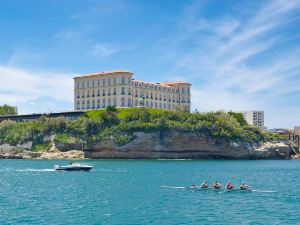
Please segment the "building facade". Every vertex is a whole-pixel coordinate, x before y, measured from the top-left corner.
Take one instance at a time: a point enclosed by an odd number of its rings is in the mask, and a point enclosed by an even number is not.
[[[248,124],[253,125],[263,130],[264,128],[264,111],[258,111],[254,110],[252,111],[248,111],[242,112],[245,120],[246,120]]]
[[[174,110],[181,110],[190,111],[190,105],[191,99],[190,88],[191,84],[183,81],[171,82],[152,83],[143,81],[133,80],[133,73],[125,70],[114,70],[116,71],[94,73],[82,75],[74,77],[74,109],[79,110],[100,109],[108,106],[123,107],[141,107],[156,108]]]

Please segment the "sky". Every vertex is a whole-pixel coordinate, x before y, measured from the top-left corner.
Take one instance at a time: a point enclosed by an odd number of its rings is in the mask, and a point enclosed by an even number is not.
[[[19,114],[46,112],[56,112],[73,110],[73,77],[80,74],[120,69],[132,71],[135,79],[156,82],[182,80],[192,83],[192,110],[203,112],[221,110],[230,111],[265,110],[265,125],[269,128],[291,128],[296,125],[300,125],[300,0],[169,0],[25,0],[1,0],[0,5],[0,104],[10,104],[18,107]]]

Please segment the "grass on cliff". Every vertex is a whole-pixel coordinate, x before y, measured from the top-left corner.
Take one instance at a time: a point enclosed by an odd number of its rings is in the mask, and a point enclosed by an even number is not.
[[[108,139],[119,145],[123,145],[131,141],[135,138],[134,133],[139,131],[146,132],[159,132],[164,135],[172,132],[191,133],[198,135],[205,135],[216,138],[221,138],[227,140],[255,142],[263,142],[275,138],[270,134],[262,131],[252,126],[248,126],[239,113],[212,112],[206,113],[190,113],[156,109],[140,108],[123,108],[117,109],[113,107],[109,107],[104,110],[92,110],[87,112],[85,116],[73,121],[66,120],[62,117],[56,118],[51,118],[43,117],[36,121],[20,122],[6,121],[0,122],[0,143],[7,143],[14,145],[29,141],[33,142],[34,149],[40,149],[40,146],[47,146],[50,142],[50,136],[54,136],[54,141],[57,141],[70,144],[77,143],[81,143],[92,144],[103,140]]]

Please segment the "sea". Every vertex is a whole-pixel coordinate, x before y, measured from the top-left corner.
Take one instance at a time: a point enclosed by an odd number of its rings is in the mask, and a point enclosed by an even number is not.
[[[52,170],[55,164],[66,165],[70,161],[26,160],[0,160],[0,224],[300,224],[300,161],[268,160],[153,160],[92,160],[82,161],[95,167],[89,172],[60,172]],[[233,185],[238,186],[242,181],[251,185],[251,191],[197,190],[187,188],[193,184],[200,185],[204,180],[211,184],[216,180],[225,185],[229,179]]]

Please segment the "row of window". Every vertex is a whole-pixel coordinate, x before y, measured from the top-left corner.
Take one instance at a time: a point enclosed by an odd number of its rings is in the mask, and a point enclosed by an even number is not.
[[[131,78],[119,77],[120,78],[113,77],[115,78],[106,78],[94,80],[78,81],[76,83],[76,88],[93,88],[97,86],[97,87],[109,85],[113,85],[120,84],[124,85],[127,84],[131,84]]]
[[[106,89],[102,89],[102,94],[99,88],[96,93],[95,89],[90,92],[88,89],[85,93],[85,91],[82,91],[80,96],[80,91],[77,91],[76,97],[78,98],[93,97],[98,96],[96,97],[103,96],[117,95],[117,90],[116,88],[110,89],[112,88],[108,88],[106,93]],[[123,87],[122,86],[120,94],[123,95],[125,95],[125,88]],[[131,90],[129,87],[128,91],[128,95],[131,95]],[[85,95],[86,92],[86,96]]]
[[[89,101],[90,100],[84,101],[77,101],[76,109],[78,110],[83,109],[96,109],[105,108],[108,106],[117,106],[117,103],[116,98],[113,98],[113,100],[109,98],[110,99],[102,99],[102,103],[99,98],[97,101],[97,103],[95,100]],[[145,101],[144,103],[140,102],[137,100],[134,101],[130,98],[127,99],[127,104],[125,98],[121,98],[121,107],[127,107],[136,106],[134,107],[140,106],[144,106],[152,108],[171,109],[175,109],[177,105],[173,104],[159,103],[150,101]]]
[[[78,81],[76,81],[76,87],[77,89],[82,88],[82,89],[87,88],[93,88],[103,86],[107,86],[119,84],[125,85],[126,84],[131,84],[132,80],[131,78],[119,77],[120,78],[113,77],[115,78],[106,78],[94,80]],[[179,91],[178,89],[180,88],[175,88],[158,85],[140,82],[135,81],[134,83],[133,81],[133,85],[137,87],[144,87],[156,90],[160,90],[167,91],[174,93],[178,93],[180,90],[180,93],[185,94],[190,94],[190,90],[189,88],[181,87]]]
[[[185,93],[188,94],[190,93],[190,89],[188,88],[183,87],[179,88],[180,87],[176,88],[169,87],[158,85],[160,84],[155,85],[155,84],[144,83],[142,82],[134,81],[133,84],[136,87],[144,87],[156,90],[160,90],[167,91],[174,93],[178,93],[180,90],[180,93],[185,94]]]
[[[172,96],[164,94],[164,95],[156,93],[153,95],[152,91],[149,96],[148,92],[147,91],[145,95],[143,92],[138,93],[138,91],[136,90],[134,95],[133,96],[138,98],[149,99],[153,99],[162,101],[175,102],[179,102],[179,96],[174,97],[174,95]],[[101,94],[100,89],[97,90],[97,94],[93,89],[90,93],[89,89],[87,92],[86,90],[86,97],[84,91],[81,92],[81,96],[79,91],[77,91],[76,97],[79,98],[92,97],[108,96],[113,95],[117,95],[117,89],[115,88],[113,88],[112,93],[110,88],[108,88],[106,93],[106,89],[102,89],[102,93]],[[125,88],[123,87],[122,86],[120,95],[125,95]],[[185,103],[185,97],[183,96],[181,96],[181,102]],[[131,95],[131,90],[129,87],[128,91],[128,95]],[[189,100],[187,100],[188,104],[189,102]]]

